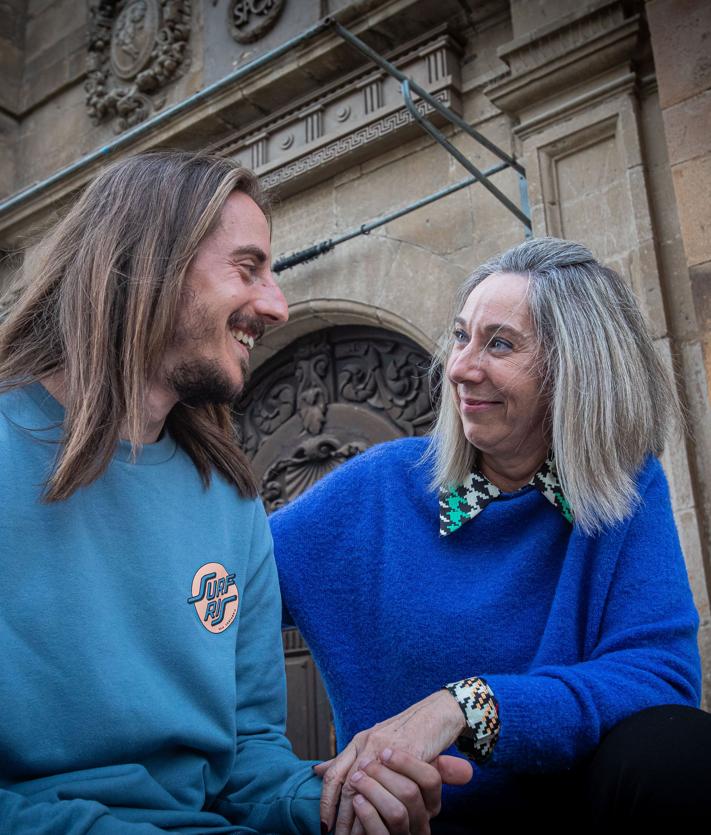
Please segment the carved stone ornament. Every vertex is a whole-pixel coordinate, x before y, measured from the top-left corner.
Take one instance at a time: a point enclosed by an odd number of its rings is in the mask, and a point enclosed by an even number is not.
[[[382,329],[344,326],[316,332],[293,343],[259,369],[237,408],[236,420],[243,448],[252,462],[266,508],[270,512],[287,503],[343,462],[374,444],[406,435],[420,435],[428,431],[434,418],[427,374],[430,358],[424,350],[405,337]]]
[[[355,70],[283,108],[218,139],[209,149],[214,153],[250,162],[266,189],[277,187],[283,197],[314,184],[330,175],[422,134],[404,105],[399,82],[369,66]],[[446,23],[387,54],[388,58],[403,72],[427,89],[436,99],[456,112],[461,113],[461,80],[460,63],[463,47],[458,35],[450,31]],[[415,106],[436,124],[444,124],[444,117],[423,100],[415,99]]]
[[[90,17],[90,41],[87,61],[86,104],[90,117],[95,124],[114,118],[117,133],[144,121],[153,110],[163,106],[166,97],[161,90],[184,73],[189,59],[188,41],[190,36],[191,0],[91,0],[89,5]]]
[[[286,0],[231,0],[228,9],[228,18],[230,33],[237,42],[245,44],[252,43],[265,35],[275,24],[282,11]]]

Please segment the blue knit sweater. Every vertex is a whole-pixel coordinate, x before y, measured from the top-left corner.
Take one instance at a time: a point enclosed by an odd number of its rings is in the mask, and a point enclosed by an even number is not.
[[[426,439],[406,439],[377,446],[344,465],[271,519],[287,623],[291,619],[301,629],[321,670],[333,707],[339,749],[356,733],[397,713],[451,681],[480,674],[488,681],[499,702],[501,732],[492,758],[464,789],[445,789],[445,807],[452,811],[476,797],[475,809],[493,809],[514,799],[518,774],[567,769],[594,750],[604,733],[630,714],[654,704],[674,703],[698,706],[701,687],[700,662],[696,640],[698,620],[673,519],[666,479],[658,461],[650,455],[637,478],[642,501],[633,517],[595,537],[584,535],[532,486],[505,495],[448,538],[438,536],[438,496],[427,488],[429,470],[420,463]]]

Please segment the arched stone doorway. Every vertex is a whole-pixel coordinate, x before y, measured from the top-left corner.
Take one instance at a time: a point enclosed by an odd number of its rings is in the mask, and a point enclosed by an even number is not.
[[[237,423],[243,447],[251,460],[268,513],[291,501],[344,461],[375,444],[406,435],[424,435],[432,425],[433,413],[428,375],[429,354],[408,337],[379,327],[342,325],[318,330],[290,343],[255,371],[237,410]],[[315,666],[301,635],[294,629],[284,632],[288,696],[288,735],[297,754],[304,758],[329,758],[334,752],[328,699]]]

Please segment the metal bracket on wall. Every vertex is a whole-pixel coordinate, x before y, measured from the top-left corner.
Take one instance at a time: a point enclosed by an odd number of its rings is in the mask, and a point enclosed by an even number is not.
[[[480,183],[510,212],[523,224],[526,238],[530,238],[532,234],[526,175],[522,165],[450,109],[337,21],[333,19],[332,27],[347,42],[358,50],[391,76],[399,81],[406,108],[414,120],[439,144],[467,170],[471,176],[467,179],[432,194],[394,212],[364,224],[335,238],[325,240],[276,261],[272,269],[278,273],[297,265],[316,258],[343,242],[362,234],[367,234],[375,228],[469,185]],[[481,172],[418,108],[412,97],[413,91],[451,124],[460,129],[482,146],[501,159],[503,163]],[[518,175],[521,207],[517,206],[489,179],[490,175],[511,167]]]

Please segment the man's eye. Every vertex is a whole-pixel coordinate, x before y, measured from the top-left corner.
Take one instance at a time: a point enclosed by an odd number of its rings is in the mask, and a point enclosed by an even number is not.
[[[259,269],[257,265],[249,263],[245,263],[240,265],[243,271],[246,272],[251,282],[252,281],[257,281]]]
[[[460,328],[455,328],[453,331],[453,337],[455,342],[464,343],[468,341],[468,337],[465,331]]]

